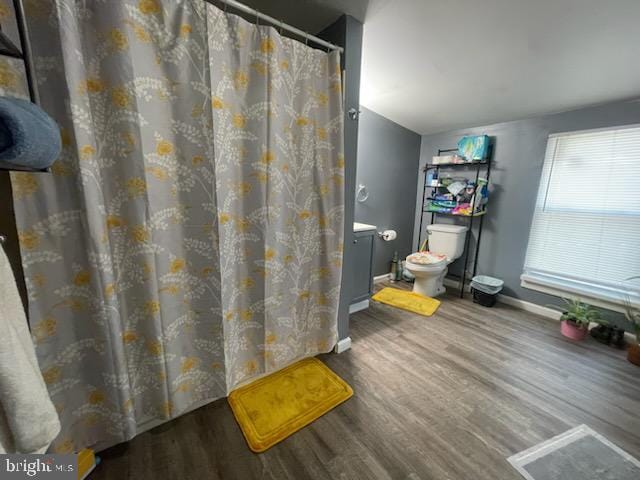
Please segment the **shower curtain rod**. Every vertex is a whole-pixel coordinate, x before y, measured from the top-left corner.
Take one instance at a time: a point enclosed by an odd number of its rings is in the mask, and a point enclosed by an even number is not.
[[[320,45],[333,50],[338,50],[341,54],[344,48],[326,41],[283,22],[241,3],[235,0],[216,0],[219,2],[224,4],[269,23],[276,27],[289,31],[289,32]],[[215,0],[204,0],[207,2],[215,5]]]

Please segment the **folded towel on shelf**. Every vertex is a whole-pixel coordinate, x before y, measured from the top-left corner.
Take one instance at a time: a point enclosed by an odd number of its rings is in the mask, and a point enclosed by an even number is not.
[[[453,211],[455,209],[452,207],[446,207],[435,205],[437,204],[429,203],[427,207],[427,211],[429,212],[442,213],[449,213]]]
[[[0,167],[11,169],[30,170],[39,170],[49,168],[57,158],[61,150],[61,141],[59,127],[51,117],[39,107],[33,103],[22,99],[10,97],[0,97]]]
[[[458,205],[456,201],[444,200],[433,200],[431,203],[432,205],[441,207],[454,208]]]
[[[2,338],[0,345],[0,453],[44,453],[60,431],[60,424],[57,412],[50,398],[37,361],[33,344],[22,304],[10,264],[2,248],[0,248],[0,323]]]

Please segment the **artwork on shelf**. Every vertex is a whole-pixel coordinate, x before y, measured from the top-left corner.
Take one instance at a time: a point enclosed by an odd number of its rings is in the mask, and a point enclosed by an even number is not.
[[[463,136],[458,142],[458,155],[464,158],[468,162],[485,160],[488,154],[490,141],[489,137],[486,135],[478,135],[476,136]]]

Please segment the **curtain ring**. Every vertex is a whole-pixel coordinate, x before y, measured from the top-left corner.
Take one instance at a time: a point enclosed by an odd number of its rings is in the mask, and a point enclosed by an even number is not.
[[[308,39],[309,35],[308,32],[305,31],[305,46],[308,46]]]
[[[223,2],[224,7],[223,8],[223,13],[225,13],[226,15],[228,7],[228,3],[224,0],[222,0]]]
[[[280,25],[279,32],[282,37],[283,27],[284,23],[282,19],[280,19]]]
[[[259,21],[259,12],[260,11],[256,10],[256,26],[260,26]]]

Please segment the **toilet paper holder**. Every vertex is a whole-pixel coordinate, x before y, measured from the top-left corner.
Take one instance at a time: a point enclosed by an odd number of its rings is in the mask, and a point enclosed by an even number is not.
[[[394,230],[386,230],[382,231],[377,231],[377,236],[384,241],[391,241],[396,239],[397,237],[397,232]]]

